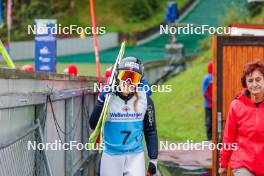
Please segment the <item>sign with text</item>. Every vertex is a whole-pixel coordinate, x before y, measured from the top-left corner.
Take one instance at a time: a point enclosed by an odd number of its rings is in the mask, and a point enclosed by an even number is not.
[[[35,22],[34,30],[35,38],[35,71],[52,72],[56,72],[56,36],[54,31],[56,23],[56,20],[44,19],[36,19]]]

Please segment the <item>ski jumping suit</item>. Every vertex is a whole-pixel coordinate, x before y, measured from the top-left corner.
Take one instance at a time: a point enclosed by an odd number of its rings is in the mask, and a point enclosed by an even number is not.
[[[103,141],[105,148],[102,155],[100,166],[99,175],[104,176],[145,176],[145,165],[143,139],[143,132],[145,137],[149,159],[157,159],[158,151],[158,143],[156,126],[154,105],[149,96],[148,97],[144,91],[138,91],[138,108],[137,113],[134,109],[134,102],[136,98],[136,95],[123,96],[121,93],[117,92],[111,97],[109,106],[110,110],[104,128],[104,134]],[[99,119],[103,106],[103,101],[98,97],[89,122],[92,129],[94,130]]]

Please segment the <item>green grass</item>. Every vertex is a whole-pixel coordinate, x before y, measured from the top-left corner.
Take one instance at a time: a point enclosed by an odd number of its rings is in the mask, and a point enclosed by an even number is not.
[[[155,104],[157,121],[158,131],[160,140],[179,141],[193,140],[194,141],[201,141],[206,139],[205,130],[204,112],[202,92],[201,88],[202,84],[202,80],[204,76],[207,72],[207,61],[210,54],[205,52],[204,56],[195,61],[192,66],[182,73],[176,77],[164,83],[164,85],[172,85],[172,91],[169,93],[154,93],[153,98]]]

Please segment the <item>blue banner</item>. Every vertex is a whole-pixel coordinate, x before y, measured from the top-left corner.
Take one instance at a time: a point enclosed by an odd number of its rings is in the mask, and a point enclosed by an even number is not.
[[[56,20],[44,19],[36,19],[35,22],[34,30],[35,34],[35,69],[36,71],[49,72],[56,72]]]
[[[2,26],[3,22],[3,7],[2,0],[0,0],[0,28]]]
[[[165,19],[166,23],[171,23],[175,22],[178,18],[179,17],[179,13],[178,11],[176,2],[168,2],[166,8],[166,14]]]

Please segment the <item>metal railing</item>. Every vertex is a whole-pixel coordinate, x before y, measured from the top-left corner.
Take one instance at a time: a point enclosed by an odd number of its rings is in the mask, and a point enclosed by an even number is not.
[[[93,108],[96,94],[93,90],[93,84],[96,80],[91,77],[71,77],[67,75],[40,73],[34,73],[22,71],[5,69],[0,69],[0,166],[0,176],[5,176],[10,175],[15,176],[34,175],[38,176],[47,175],[64,175],[68,176],[77,175],[95,175],[97,167],[96,165],[97,153],[93,151],[88,151],[84,149],[78,151],[75,147],[73,150],[64,150],[59,147],[54,151],[50,145],[50,148],[43,148],[44,144],[50,143],[56,145],[69,143],[73,141],[84,144],[87,143],[89,135],[91,131],[88,125],[89,114]],[[33,149],[34,143],[37,147]]]
[[[152,84],[158,84],[162,83],[171,77],[176,75],[180,73],[185,70],[185,60],[182,61],[184,62],[178,62],[176,59],[176,62],[171,59],[163,59],[161,60],[160,60],[144,62],[144,76],[149,83]]]

